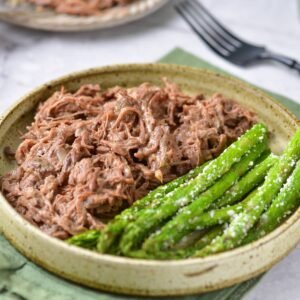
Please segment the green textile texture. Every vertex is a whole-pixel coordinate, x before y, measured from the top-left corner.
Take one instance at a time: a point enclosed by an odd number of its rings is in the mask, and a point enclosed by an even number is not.
[[[189,53],[185,51],[180,48],[176,48],[168,54],[162,58],[159,62],[183,65],[195,67],[209,69],[223,74],[230,75],[225,71]],[[288,98],[278,94],[264,90],[269,94],[280,102],[292,112],[300,119],[300,105],[294,101]]]
[[[16,300],[20,299],[37,300],[94,300],[141,299],[136,297],[127,297],[100,292],[77,285],[62,279],[48,272],[29,261],[12,247],[4,237],[0,235],[0,300]],[[249,291],[261,278],[257,278],[241,284],[215,292],[197,296],[190,296],[178,298],[173,297],[168,299],[197,300],[240,300],[248,290]],[[173,63],[217,70],[219,72],[225,72],[194,56],[180,49],[175,49],[161,60],[161,62],[168,63]],[[292,111],[300,118],[300,105],[284,97],[270,93]]]

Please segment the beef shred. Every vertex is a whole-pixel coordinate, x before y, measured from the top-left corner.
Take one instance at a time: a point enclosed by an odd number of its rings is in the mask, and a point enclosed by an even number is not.
[[[33,122],[28,128],[28,132],[22,136],[22,141],[15,154],[18,167],[1,178],[2,190],[13,207],[30,222],[48,234],[63,239],[88,229],[96,228],[101,229],[106,221],[159,185],[175,178],[218,155],[231,143],[253,125],[254,117],[252,113],[235,102],[217,94],[206,98],[202,95],[188,96],[181,91],[178,86],[165,80],[162,88],[145,83],[133,88],[114,87],[104,91],[97,85],[85,85],[72,94],[63,88],[55,93],[46,101],[39,106]]]
[[[117,5],[125,5],[130,3],[135,0],[24,0],[26,1],[35,4],[39,6],[43,6],[51,8],[55,10],[56,12],[74,15],[80,15],[85,16],[94,15],[105,9],[111,8]]]

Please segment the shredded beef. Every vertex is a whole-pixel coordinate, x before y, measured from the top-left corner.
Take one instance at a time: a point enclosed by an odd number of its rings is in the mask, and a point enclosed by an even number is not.
[[[81,15],[85,16],[98,14],[101,11],[108,8],[111,8],[117,5],[125,5],[130,3],[135,0],[24,0],[26,1],[35,4],[39,6],[43,6],[51,8],[55,10],[56,12],[74,15]]]
[[[98,85],[85,85],[73,94],[63,88],[39,106],[33,122],[28,128],[28,132],[22,136],[23,141],[18,148],[15,155],[18,167],[2,177],[1,186],[7,198],[15,209],[29,221],[50,235],[63,239],[87,229],[102,228],[106,221],[162,183],[168,182],[217,155],[239,136],[252,126],[254,117],[252,113],[235,102],[217,94],[207,98],[201,95],[192,97],[182,93],[178,86],[165,80],[165,85],[161,88],[146,83],[134,88],[113,87],[103,92]]]

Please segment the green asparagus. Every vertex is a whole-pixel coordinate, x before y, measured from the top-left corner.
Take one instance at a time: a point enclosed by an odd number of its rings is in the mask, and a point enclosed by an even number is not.
[[[230,189],[224,194],[224,196],[217,200],[210,208],[219,208],[223,207],[227,205],[231,205],[239,201],[252,190],[256,187],[261,183],[262,183],[267,173],[272,166],[278,161],[278,156],[271,154],[257,165],[244,176]]]
[[[206,212],[202,214],[196,219],[194,225],[193,223],[193,227],[197,230],[198,230],[210,227],[219,224],[223,224],[230,221],[233,216],[243,211],[248,204],[251,200],[254,195],[258,193],[258,192],[257,188],[256,190],[252,191],[243,201],[232,206],[225,207],[220,209],[212,210]]]
[[[163,251],[155,253],[156,254],[149,253],[143,250],[137,250],[129,252],[129,257],[133,258],[144,259],[172,260],[185,259],[190,257],[198,250],[203,248],[207,245],[210,244],[213,239],[224,231],[224,225],[218,226],[213,227],[204,232],[204,233],[195,244],[181,249],[174,249],[167,251]]]
[[[101,233],[99,230],[89,230],[79,234],[78,234],[70,238],[66,241],[68,244],[73,245],[80,247],[89,249],[93,250],[96,249],[97,244],[99,237]]]
[[[196,230],[200,225],[203,211],[209,207],[213,202],[219,198],[243,175],[250,169],[252,168],[255,162],[261,154],[266,148],[266,144],[262,143],[255,146],[251,152],[243,157],[240,162],[237,163],[211,187],[203,193],[190,204],[179,211],[179,212],[175,217],[159,230],[159,233],[153,235],[143,243],[143,250],[153,253],[170,249],[186,235]]]
[[[194,247],[194,249],[193,254],[189,255],[189,257],[193,255],[196,251],[198,251],[202,249],[211,243],[217,236],[221,235],[224,230],[226,226],[226,224],[224,225],[225,224],[217,226],[216,226],[209,229],[205,235],[197,241]]]
[[[218,157],[209,163],[197,177],[193,179],[184,187],[179,189],[175,192],[171,192],[168,196],[161,199],[162,204],[154,209],[149,208],[142,211],[136,221],[129,224],[126,228],[120,243],[120,248],[123,254],[125,255],[131,251],[141,243],[143,239],[160,225],[167,219],[173,216],[178,210],[178,209],[187,205],[193,201],[202,192],[214,184],[216,180],[229,171],[232,166],[236,163],[256,145],[260,143],[265,143],[267,138],[267,130],[265,126],[261,124],[256,124],[235,142],[231,145]]]
[[[170,251],[162,252],[161,251],[159,255],[154,255],[143,250],[142,249],[138,250],[131,251],[127,256],[133,258],[141,259],[170,260],[175,260],[187,258],[192,255],[195,251],[194,249],[188,249],[190,248],[183,250],[174,250]]]
[[[213,239],[214,239],[224,231],[224,224],[230,220],[234,214],[241,212],[254,194],[258,192],[255,189],[249,196],[245,198],[242,202],[235,205],[220,209],[207,212],[202,214],[199,220],[199,228],[205,228],[210,227],[207,230],[193,246],[178,250],[159,251],[155,253],[151,253],[141,250],[134,252],[134,251],[130,253],[130,257],[140,258],[163,259],[180,259],[187,258],[193,255],[196,251],[201,249],[211,243]]]
[[[249,233],[243,242],[245,244],[256,240],[265,235],[273,230],[288,216],[299,206],[300,202],[300,162],[299,160],[295,169],[282,189],[277,197],[273,201],[270,207],[261,217],[258,223]]]
[[[271,169],[267,175],[264,184],[257,190],[259,191],[251,200],[244,211],[236,216],[225,231],[223,235],[217,237],[212,243],[196,253],[195,254],[196,257],[201,257],[220,252],[229,250],[240,245],[249,231],[259,219],[265,209],[267,209],[272,201],[277,195],[284,184],[292,172],[296,164],[300,157],[300,127],[289,143],[286,149],[280,159]]]

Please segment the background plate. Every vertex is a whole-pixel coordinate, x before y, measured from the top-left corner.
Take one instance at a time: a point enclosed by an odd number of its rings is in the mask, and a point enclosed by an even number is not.
[[[15,6],[8,5],[8,1],[0,0],[0,20],[26,27],[51,31],[84,31],[89,30],[102,29],[116,26],[131,22],[142,18],[156,11],[169,1],[167,0],[138,0],[126,6],[120,6],[105,10],[96,16],[90,16],[84,17],[61,14],[57,14],[50,10],[46,9],[42,12],[38,12],[33,5],[24,4]]]

